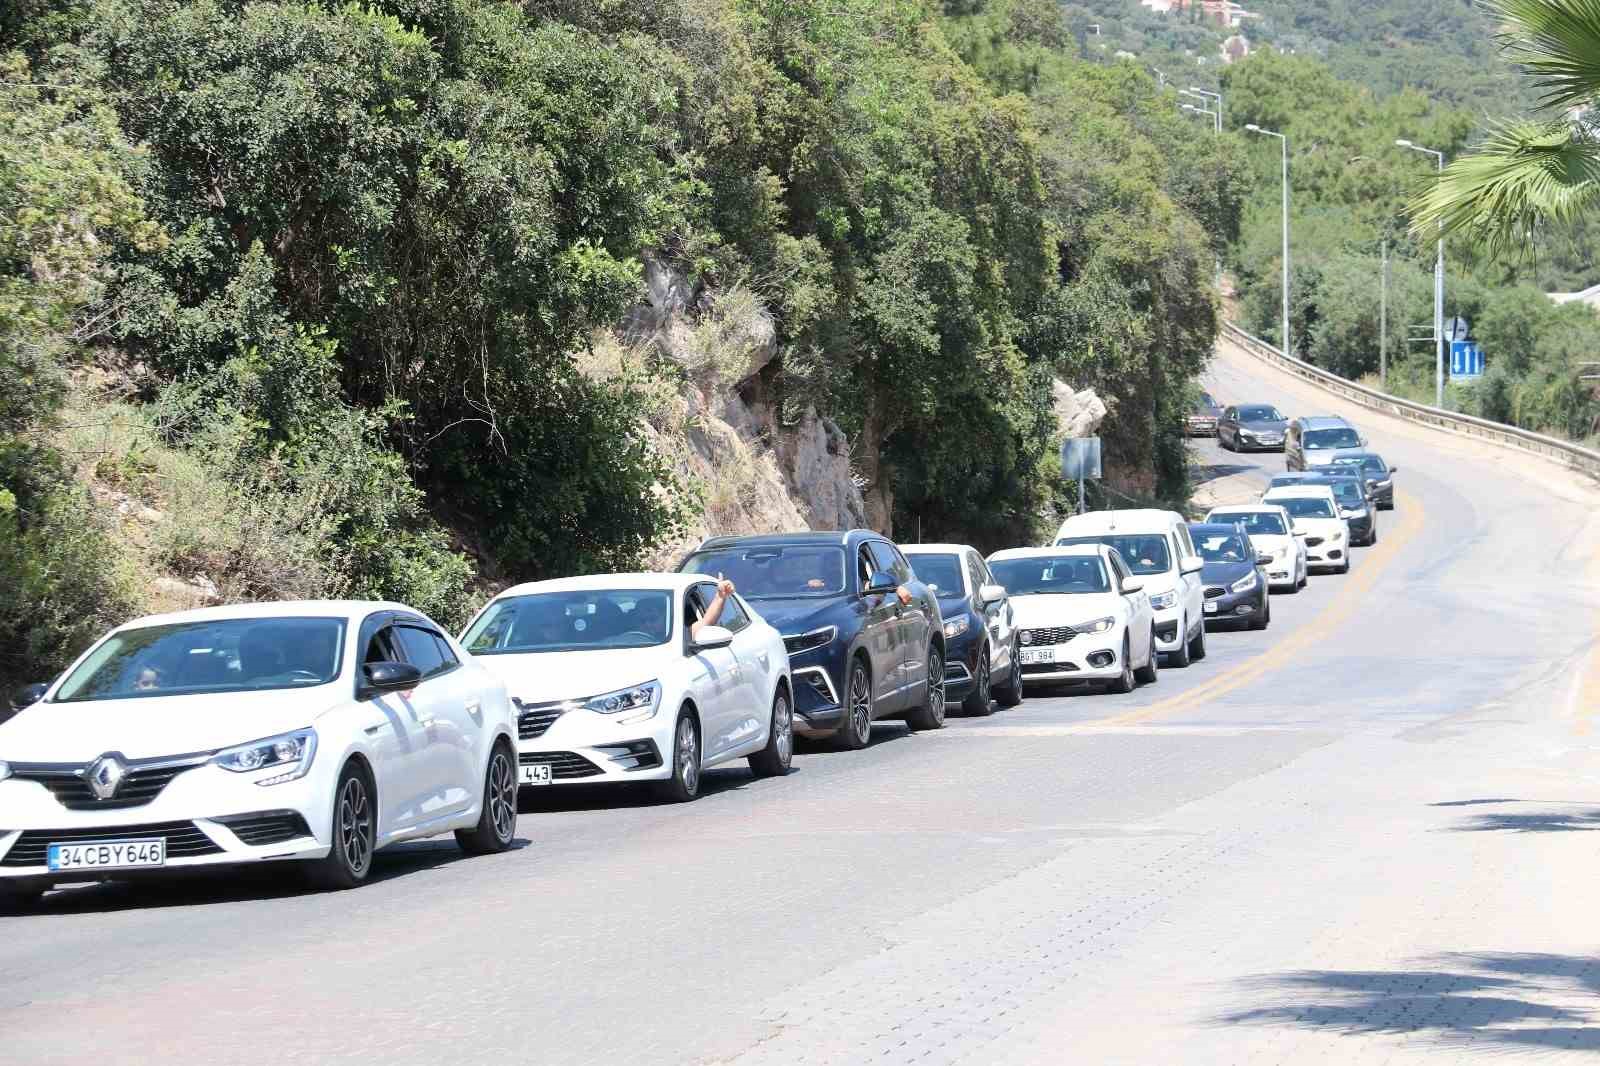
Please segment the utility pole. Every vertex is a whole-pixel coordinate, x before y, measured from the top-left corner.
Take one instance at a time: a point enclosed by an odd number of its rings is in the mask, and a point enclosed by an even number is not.
[[[1283,353],[1287,356],[1293,356],[1290,332],[1290,272],[1289,219],[1289,181],[1287,165],[1287,135],[1265,129],[1252,122],[1244,127],[1247,131],[1279,139],[1281,147],[1282,187],[1282,325],[1281,341]]]
[[[1444,408],[1444,381],[1445,349],[1443,304],[1444,298],[1444,239],[1441,219],[1439,226],[1434,280],[1435,298],[1434,331],[1436,350],[1436,407]],[[1397,146],[1433,156],[1441,173],[1444,167],[1444,152],[1426,148],[1404,139],[1395,141]]]
[[[1386,235],[1382,243],[1382,255],[1380,313],[1380,391],[1386,391],[1387,352],[1387,293],[1389,277],[1388,239]]]

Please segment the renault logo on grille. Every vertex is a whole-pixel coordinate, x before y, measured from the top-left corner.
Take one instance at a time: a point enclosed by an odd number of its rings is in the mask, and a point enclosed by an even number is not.
[[[88,783],[96,798],[103,801],[113,798],[127,773],[127,767],[118,756],[108,754],[97,759],[89,768],[87,775]]]

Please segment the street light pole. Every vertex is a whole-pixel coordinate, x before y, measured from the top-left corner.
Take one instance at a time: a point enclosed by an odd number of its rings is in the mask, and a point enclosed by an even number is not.
[[[1207,109],[1191,104],[1183,104],[1179,106],[1184,110],[1197,114],[1211,116],[1215,119],[1216,113]],[[1218,129],[1213,121],[1213,135],[1217,135]]]
[[[1281,341],[1285,356],[1292,356],[1293,352],[1290,334],[1290,256],[1289,233],[1289,187],[1287,145],[1286,135],[1265,129],[1256,124],[1252,123],[1245,126],[1246,131],[1276,138],[1281,142],[1282,208],[1282,324]]]
[[[1380,391],[1386,391],[1387,355],[1387,294],[1389,275],[1388,238],[1385,234],[1382,245],[1382,262],[1380,308]]]
[[[1191,86],[1188,92],[1208,100],[1215,100],[1215,118],[1216,132],[1221,133],[1223,122],[1223,95],[1219,92],[1212,92]]]
[[[1444,298],[1444,239],[1441,219],[1439,224],[1434,281],[1435,305],[1434,323],[1436,347],[1436,407],[1444,407],[1444,381],[1445,349],[1443,304]],[[1397,146],[1433,156],[1441,173],[1444,167],[1444,153],[1418,145],[1408,140],[1400,139],[1395,142]]]

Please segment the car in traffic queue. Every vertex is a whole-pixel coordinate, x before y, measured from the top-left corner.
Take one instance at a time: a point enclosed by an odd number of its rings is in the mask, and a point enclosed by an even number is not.
[[[1262,496],[1262,503],[1279,505],[1289,514],[1295,534],[1304,544],[1308,568],[1316,568],[1343,573],[1348,572],[1350,564],[1348,524],[1339,515],[1337,503],[1332,489],[1325,485],[1306,485],[1302,484],[1272,489]]]
[[[1314,472],[1287,472],[1273,476],[1269,482],[1268,489],[1292,485],[1325,485],[1333,490],[1340,517],[1344,518],[1350,533],[1351,546],[1370,546],[1376,544],[1378,539],[1377,507],[1364,480],[1347,465],[1331,464]]]
[[[992,554],[987,561],[997,580],[1007,588],[1016,612],[1021,669],[1024,682],[1038,684],[1101,682],[1113,693],[1129,693],[1140,683],[1154,683],[1159,671],[1156,623],[1144,582],[1133,573],[1116,550],[1099,542],[1059,546],[1008,549]]]
[[[1167,665],[1182,668],[1206,655],[1202,583],[1199,576],[1204,564],[1194,550],[1185,519],[1176,512],[1156,509],[1128,509],[1091,512],[1066,518],[1055,537],[1055,545],[1100,543],[1115,549],[1149,596],[1154,614],[1158,650],[1168,657]]]
[[[1204,585],[1206,624],[1229,624],[1257,630],[1268,628],[1271,616],[1269,581],[1264,566],[1270,563],[1272,557],[1254,546],[1247,535],[1237,524],[1219,523],[1190,523],[1190,534],[1204,563],[1201,575]]]
[[[1256,451],[1284,451],[1288,420],[1275,406],[1268,404],[1229,405],[1223,412],[1216,429],[1219,445],[1223,449],[1241,452]]]
[[[899,546],[918,578],[934,592],[939,602],[945,642],[946,703],[959,703],[965,714],[983,717],[992,713],[996,701],[1003,707],[1016,706],[1023,698],[1021,668],[1011,603],[1006,589],[995,581],[983,557],[972,546],[956,544],[903,544]]]
[[[1258,553],[1267,557],[1263,565],[1269,582],[1269,592],[1296,593],[1308,583],[1309,570],[1306,549],[1302,538],[1295,536],[1292,517],[1282,506],[1262,504],[1247,504],[1215,507],[1204,518],[1205,523],[1234,525],[1245,533]]]
[[[1394,491],[1393,476],[1400,468],[1387,464],[1380,454],[1369,451],[1354,451],[1337,454],[1328,465],[1337,469],[1357,469],[1366,482],[1371,497],[1380,510],[1392,510],[1394,506]]]
[[[1221,409],[1209,392],[1202,391],[1197,399],[1185,416],[1185,435],[1190,436],[1215,436],[1217,432]]]
[[[943,622],[937,598],[915,575],[907,559],[890,540],[870,530],[709,538],[680,563],[680,572],[733,579],[743,597],[782,634],[794,680],[794,732],[809,738],[832,737],[842,748],[859,749],[868,745],[873,721],[902,718],[914,729],[941,729],[946,714]]]
[[[718,617],[695,630],[715,598],[718,583],[698,575],[633,573],[558,579],[514,586],[492,599],[465,628],[460,642],[507,687],[517,711],[518,779],[521,788],[651,782],[666,799],[680,803],[698,797],[705,770],[743,757],[757,776],[783,776],[793,760],[792,683],[781,635],[734,594],[725,599]]]
[[[62,882],[101,880],[230,864],[283,863],[302,866],[323,888],[350,888],[367,880],[376,851],[401,841],[453,832],[463,850],[476,855],[510,848],[516,824],[515,720],[505,688],[428,617],[399,603],[308,601],[226,606],[141,618],[116,628],[85,651],[36,701],[0,727],[0,893],[14,902]]]
[[[1293,471],[1313,469],[1326,465],[1339,457],[1358,452],[1366,446],[1366,440],[1346,419],[1336,416],[1308,416],[1292,419],[1287,430],[1284,449],[1286,470]]]

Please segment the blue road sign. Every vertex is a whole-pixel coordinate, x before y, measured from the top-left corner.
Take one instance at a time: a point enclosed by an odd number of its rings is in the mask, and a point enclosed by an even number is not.
[[[1467,379],[1479,377],[1484,373],[1484,355],[1475,341],[1457,340],[1450,343],[1450,377],[1460,379]]]

